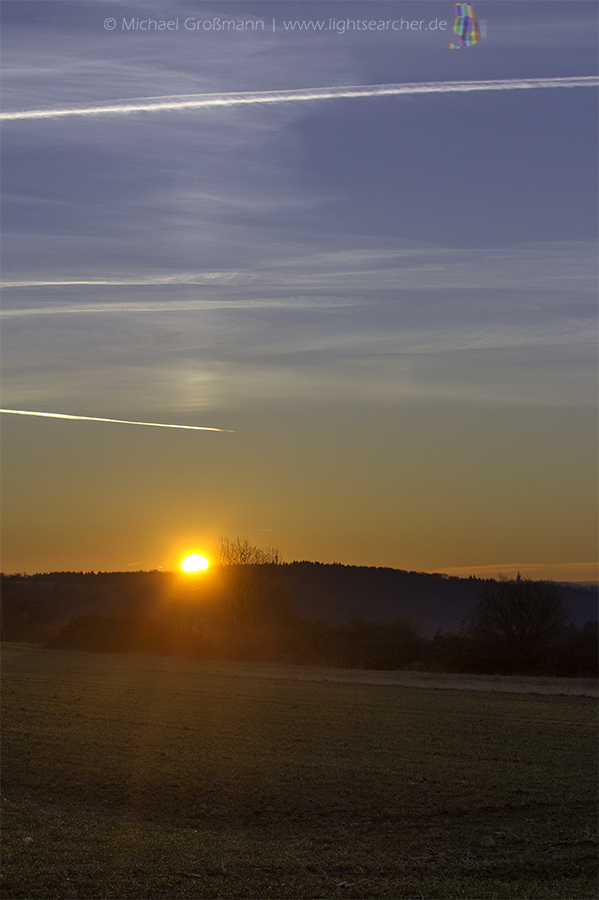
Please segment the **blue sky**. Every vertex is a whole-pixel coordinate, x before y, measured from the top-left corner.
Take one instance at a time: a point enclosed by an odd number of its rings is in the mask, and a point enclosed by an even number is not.
[[[3,130],[3,408],[219,427],[235,435],[162,434],[121,426],[5,417],[5,569],[126,568],[130,556],[145,568],[168,567],[178,552],[228,533],[280,545],[284,556],[428,570],[523,566],[590,579],[595,551],[597,96],[592,86],[352,98],[6,121]],[[474,47],[448,52],[454,6],[449,2],[117,2],[111,3],[2,0],[4,112],[86,106],[133,98],[406,83],[594,76],[597,68],[597,6],[591,2],[491,2],[474,4],[488,35]],[[339,32],[286,31],[284,22],[331,19],[447,21],[447,30]],[[265,21],[265,31],[187,30],[184,21]],[[154,33],[122,27],[132,19],[178,20],[178,31]],[[81,469],[76,491],[71,474],[94,446],[100,458]]]

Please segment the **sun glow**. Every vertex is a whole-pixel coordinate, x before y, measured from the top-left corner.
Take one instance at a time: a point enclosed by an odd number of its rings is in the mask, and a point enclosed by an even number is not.
[[[191,573],[207,569],[209,565],[209,563],[206,557],[202,555],[194,553],[186,556],[181,563],[181,568],[186,572]]]

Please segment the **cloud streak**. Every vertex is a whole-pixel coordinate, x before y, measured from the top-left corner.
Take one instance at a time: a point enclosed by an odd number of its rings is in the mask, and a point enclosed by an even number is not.
[[[9,121],[81,116],[114,115],[123,115],[141,112],[151,112],[235,106],[239,105],[310,101],[329,99],[482,91],[524,90],[544,88],[570,88],[599,86],[599,76],[575,76],[551,78],[505,79],[478,81],[446,81],[356,86],[344,86],[274,91],[177,95],[121,100],[89,106],[66,107],[50,109],[7,111],[0,114],[0,120]]]
[[[54,315],[105,314],[139,313],[227,311],[233,309],[250,310],[271,309],[275,310],[300,309],[314,309],[318,310],[354,306],[360,303],[359,299],[328,297],[294,297],[283,299],[274,298],[233,300],[192,300],[188,301],[168,300],[151,302],[145,301],[93,303],[89,302],[66,305],[52,304],[48,303],[41,307],[20,307],[8,309],[0,309],[0,319],[9,319],[36,316]]]
[[[81,274],[78,278],[38,276],[2,282],[2,288],[14,291],[43,288],[90,288],[92,297],[82,303],[82,291],[70,303],[66,291],[56,303],[44,302],[42,306],[16,306],[18,294],[6,294],[15,305],[0,310],[0,318],[61,313],[115,312],[229,308],[351,305],[360,302],[365,290],[391,290],[506,289],[596,292],[596,243],[591,241],[550,241],[542,243],[476,249],[435,246],[364,247],[356,242],[349,250],[333,247],[328,250],[299,246],[293,256],[275,250],[278,255],[256,243],[256,256],[263,255],[266,259],[254,263],[252,268],[203,272],[184,272],[109,276]],[[110,296],[114,287],[131,288],[131,295],[141,296],[144,288],[190,289],[183,298],[151,300],[147,292],[142,300],[97,301],[97,296]],[[192,291],[195,286],[207,288],[203,291]]]
[[[157,286],[180,285],[200,285],[249,283],[255,277],[250,274],[241,274],[237,272],[206,272],[204,273],[176,274],[164,276],[137,276],[117,278],[97,278],[62,280],[33,280],[11,281],[2,282],[2,288],[73,286]]]
[[[82,416],[34,411],[9,409],[0,409],[0,413],[28,416],[53,418],[82,421],[91,421],[120,424],[134,425],[189,430],[222,432],[235,433],[230,430],[210,427],[160,423],[150,422],[143,422],[86,416]]]

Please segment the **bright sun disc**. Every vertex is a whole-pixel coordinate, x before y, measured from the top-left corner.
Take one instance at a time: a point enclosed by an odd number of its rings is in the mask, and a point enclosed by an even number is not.
[[[194,572],[207,569],[209,564],[207,558],[198,554],[190,554],[183,559],[181,565],[184,572]]]

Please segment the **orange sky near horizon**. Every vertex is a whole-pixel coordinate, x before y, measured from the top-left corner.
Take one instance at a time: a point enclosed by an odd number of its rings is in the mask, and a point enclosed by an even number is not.
[[[565,581],[595,581],[593,499],[588,480],[593,454],[577,448],[578,465],[572,465],[573,451],[565,418],[559,430],[551,413],[532,415],[521,410],[473,414],[458,410],[437,409],[425,418],[420,410],[405,408],[395,422],[382,416],[383,428],[363,410],[363,428],[356,429],[352,414],[329,423],[326,444],[318,440],[329,421],[325,411],[313,412],[311,425],[278,412],[274,419],[229,411],[209,419],[225,427],[236,426],[234,434],[178,432],[113,425],[3,416],[3,572],[75,571],[175,570],[186,553],[199,552],[210,558],[221,535],[246,538],[254,545],[279,547],[285,561],[302,560],[495,577],[499,573]],[[527,418],[527,453],[513,436]]]

